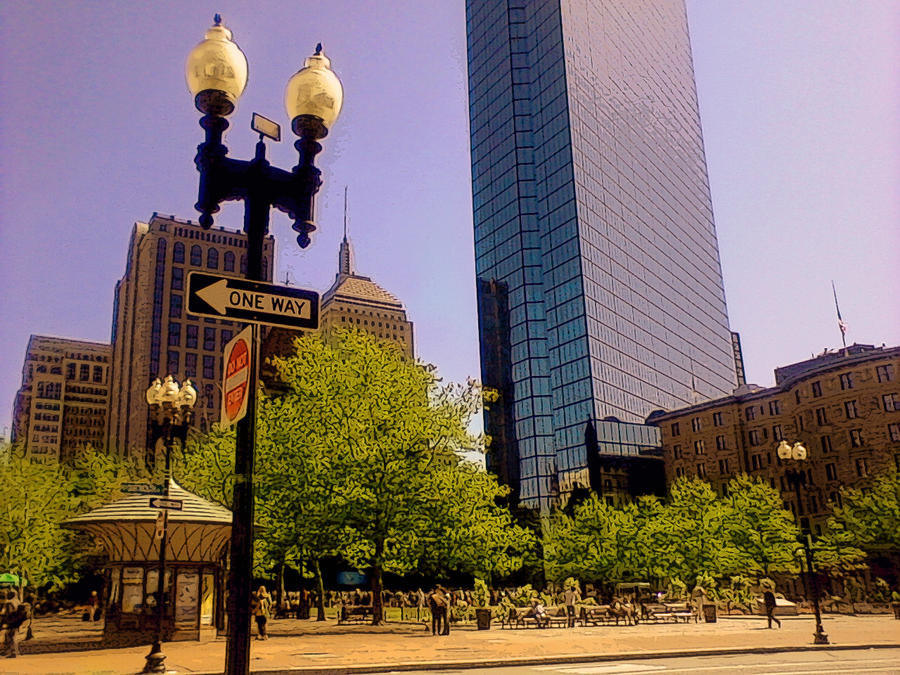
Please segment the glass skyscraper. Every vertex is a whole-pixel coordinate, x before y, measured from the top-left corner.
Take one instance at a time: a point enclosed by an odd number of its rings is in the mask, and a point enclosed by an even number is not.
[[[492,438],[488,466],[516,489],[522,505],[545,508],[577,483],[587,485],[592,454],[635,474],[631,460],[650,455],[659,444],[657,429],[642,424],[651,410],[681,407],[700,399],[730,394],[735,385],[735,369],[697,103],[684,0],[467,0],[468,70],[476,264],[483,382],[501,393],[486,413],[486,431]]]

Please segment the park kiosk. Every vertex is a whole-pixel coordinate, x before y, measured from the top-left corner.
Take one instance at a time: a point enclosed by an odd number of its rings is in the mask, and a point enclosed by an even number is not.
[[[104,596],[104,639],[125,641],[152,633],[156,628],[158,619],[156,610],[162,522],[160,509],[150,504],[159,502],[154,495],[134,494],[105,504],[89,512],[65,521],[65,527],[86,532],[94,537],[107,556],[105,570],[107,581]],[[181,509],[168,509],[165,585],[166,598],[163,629],[166,641],[195,640],[215,637],[217,627],[223,628],[223,554],[230,537],[232,512],[188,491],[170,481],[167,501],[181,502]]]

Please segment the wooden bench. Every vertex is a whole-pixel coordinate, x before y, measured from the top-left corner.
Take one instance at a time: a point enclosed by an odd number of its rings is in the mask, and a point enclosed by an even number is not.
[[[676,621],[674,614],[663,604],[658,603],[641,604],[641,620],[647,622],[661,622]]]
[[[345,623],[362,622],[371,618],[373,614],[373,610],[372,606],[351,606],[343,605],[340,609],[338,620],[338,624]]]
[[[501,628],[525,628],[529,626],[533,626],[537,627],[539,625],[531,607],[514,607],[509,609],[507,616],[501,620]],[[543,621],[544,625],[566,627],[568,624],[568,618],[565,607],[548,607]]]
[[[672,614],[673,620],[677,623],[680,619],[686,623],[691,620],[698,621],[698,615],[688,603],[666,603],[664,605],[667,611]]]
[[[609,605],[599,605],[597,606],[582,606],[578,615],[582,626],[587,626],[589,622],[592,625],[605,624],[610,620],[608,615]]]

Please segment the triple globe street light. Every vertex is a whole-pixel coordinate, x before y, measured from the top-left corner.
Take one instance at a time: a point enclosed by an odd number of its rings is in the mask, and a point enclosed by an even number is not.
[[[165,463],[163,495],[167,499],[170,493],[171,471],[171,453],[175,438],[184,445],[197,399],[197,392],[188,378],[181,386],[168,374],[163,382],[157,377],[145,393],[145,399],[150,408],[149,449],[154,450],[161,439],[165,449]],[[161,527],[159,554],[159,565],[156,596],[157,627],[150,653],[146,657],[144,672],[166,673],[165,658],[161,645],[165,635],[164,618],[166,613],[167,593],[165,586],[168,527],[168,509],[160,511]]]
[[[796,497],[797,511],[796,516],[801,529],[801,538],[806,560],[807,578],[807,594],[812,597],[813,605],[815,614],[816,628],[814,635],[814,644],[829,644],[828,637],[823,628],[820,609],[818,580],[814,566],[811,545],[811,534],[808,521],[804,524],[800,517],[801,503],[801,487],[806,488],[807,484],[807,475],[804,465],[809,457],[806,447],[798,441],[792,445],[782,439],[776,450],[778,458],[788,466],[785,470],[785,478],[789,486],[793,488]]]
[[[200,174],[197,206],[200,226],[209,229],[222,201],[244,200],[244,231],[247,237],[247,280],[264,281],[263,248],[272,206],[290,217],[301,249],[311,244],[309,235],[314,229],[314,197],[322,184],[320,171],[314,164],[315,156],[323,149],[319,141],[327,135],[342,110],[343,89],[320,45],[286,84],[284,100],[299,157],[297,165],[288,171],[271,166],[266,159],[265,137],[280,141],[280,126],[254,113],[252,128],[260,134],[252,160],[239,160],[228,157],[222,138],[229,125],[226,117],[232,113],[249,80],[247,60],[218,14],[203,40],[190,52],[186,65],[186,79],[197,109],[204,114],[199,123],[205,132],[205,141],[198,146],[195,164]],[[225,670],[228,675],[243,675],[249,672],[251,583],[253,550],[253,464],[256,429],[256,390],[258,347],[258,331],[254,324],[246,416],[237,423],[232,533],[228,587],[228,616],[229,628]]]

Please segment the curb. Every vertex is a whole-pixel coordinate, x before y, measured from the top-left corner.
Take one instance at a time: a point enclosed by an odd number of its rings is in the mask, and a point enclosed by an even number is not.
[[[768,654],[789,652],[838,651],[873,649],[900,649],[900,643],[881,644],[843,644],[734,648],[710,648],[702,649],[646,651],[634,652],[524,657],[475,661],[451,661],[408,663],[389,663],[324,667],[320,666],[301,666],[286,668],[251,670],[252,675],[291,675],[299,673],[307,673],[319,675],[348,675],[368,673],[403,672],[430,670],[447,670],[584,663],[706,656],[722,656],[738,654]],[[193,675],[222,675],[222,671],[195,672]]]

